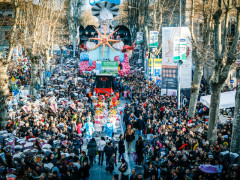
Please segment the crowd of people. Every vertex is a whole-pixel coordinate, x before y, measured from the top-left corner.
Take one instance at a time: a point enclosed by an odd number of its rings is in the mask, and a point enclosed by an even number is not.
[[[194,118],[188,118],[188,108],[187,104],[177,111],[177,97],[160,96],[160,88],[153,84],[147,82],[142,74],[133,74],[124,80],[129,82],[126,86],[132,87],[132,98],[131,104],[126,104],[123,120],[126,126],[126,138],[128,150],[128,154],[132,154],[137,166],[143,167],[144,173],[140,174],[143,179],[172,179],[176,180],[187,179],[240,179],[239,166],[235,162],[238,155],[234,156],[228,153],[231,141],[231,136],[232,122],[230,121],[218,124],[218,138],[213,144],[209,144],[207,138],[208,120],[204,114],[198,112]],[[209,167],[215,167],[215,172],[210,172],[206,173],[201,167]],[[131,152],[132,146],[132,141],[133,143],[136,135],[137,140],[134,148],[136,152]],[[137,179],[136,168],[131,177],[133,179]],[[199,110],[205,107],[199,104],[197,109]]]
[[[46,103],[46,106],[40,106],[38,111],[24,110],[24,104],[19,106],[14,116],[9,118],[7,127],[0,130],[0,179],[5,179],[12,176],[18,179],[81,179],[88,180],[91,175],[90,170],[95,163],[98,155],[98,166],[105,164],[105,171],[113,175],[113,179],[126,180],[143,180],[172,179],[176,180],[215,179],[240,179],[240,166],[235,164],[236,158],[228,153],[231,141],[232,122],[218,123],[218,139],[211,145],[207,140],[208,121],[202,112],[198,114],[193,118],[188,118],[188,103],[184,103],[181,109],[177,111],[177,97],[161,95],[161,88],[146,80],[143,73],[139,72],[122,77],[114,82],[114,89],[120,92],[121,99],[128,99],[124,108],[122,121],[126,128],[125,133],[120,135],[118,140],[114,139],[107,140],[103,136],[98,142],[94,137],[90,140],[84,140],[84,129],[82,128],[87,121],[94,121],[95,110],[89,94],[94,94],[93,90],[95,86],[93,74],[80,75],[73,69],[65,66],[65,80],[54,78],[57,74],[61,77],[63,72],[57,65],[50,83],[46,84],[45,90],[40,91],[40,99],[31,97],[26,100],[33,103],[38,100]],[[63,99],[57,109],[47,103],[52,98],[57,102]],[[210,165],[216,172],[204,172],[204,165]],[[132,158],[137,166],[131,168],[128,159]],[[73,102],[76,106],[66,105],[66,100]],[[204,105],[199,105],[198,110],[203,109]],[[121,162],[120,166],[116,168],[117,162]]]

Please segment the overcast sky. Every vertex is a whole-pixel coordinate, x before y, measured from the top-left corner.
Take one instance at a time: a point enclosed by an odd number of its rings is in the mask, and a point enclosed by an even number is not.
[[[86,10],[90,9],[91,7],[90,3],[89,5],[89,0],[85,0],[85,5],[83,9]]]

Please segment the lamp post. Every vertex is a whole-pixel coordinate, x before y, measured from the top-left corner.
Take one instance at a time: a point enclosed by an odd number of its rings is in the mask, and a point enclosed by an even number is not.
[[[181,104],[181,87],[180,83],[181,79],[181,66],[183,63],[183,59],[182,61],[181,56],[180,54],[180,59],[178,61],[178,110],[180,110]],[[181,41],[181,24],[182,26],[181,22],[182,20],[181,13],[182,5],[180,4],[182,4],[181,0],[179,1],[180,5],[179,17],[180,23],[179,21],[180,32],[179,30],[180,34],[179,39],[179,45]],[[180,48],[179,46],[179,50],[180,52]]]

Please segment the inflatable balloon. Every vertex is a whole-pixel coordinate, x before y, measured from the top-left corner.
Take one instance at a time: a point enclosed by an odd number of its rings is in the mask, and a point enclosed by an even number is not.
[[[124,54],[123,53],[119,55],[119,59],[121,63],[124,61]]]

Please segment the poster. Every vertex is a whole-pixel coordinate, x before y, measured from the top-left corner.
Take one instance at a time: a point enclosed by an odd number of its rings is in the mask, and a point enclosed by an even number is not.
[[[165,94],[169,96],[175,96],[177,95],[178,83],[178,70],[177,66],[169,66],[163,65],[162,68],[162,91],[161,93],[162,95]]]
[[[102,67],[102,72],[100,73],[105,74],[109,74],[118,75],[118,61],[102,61],[102,65],[101,69]]]
[[[157,48],[158,46],[158,32],[156,31],[150,31],[150,36],[149,47],[152,48]]]
[[[174,40],[174,48],[173,61],[174,63],[178,63],[179,59],[180,60],[184,61],[182,62],[186,61],[186,39],[184,38],[175,37]]]
[[[161,75],[162,63],[162,59],[158,58],[154,58],[154,62],[153,64],[153,59],[151,58],[149,58],[148,62],[149,72],[149,76],[151,76],[151,79],[155,81],[156,83],[156,79],[161,79]]]
[[[137,44],[141,44],[143,41],[143,32],[137,32],[136,43]]]
[[[166,84],[171,81],[171,87],[176,87],[176,89],[171,89],[170,92],[168,88],[168,93],[173,94],[177,94],[177,85],[172,86],[178,81],[172,77],[163,77],[163,75],[164,71],[168,70],[177,69],[177,61],[181,58],[176,56],[180,54],[183,57],[181,57],[184,62],[182,66],[181,65],[180,79],[180,83],[181,89],[188,89],[191,87],[192,77],[192,52],[191,35],[190,31],[188,27],[164,27],[162,31],[162,67],[162,92],[166,92]],[[182,43],[179,43],[181,39]]]

